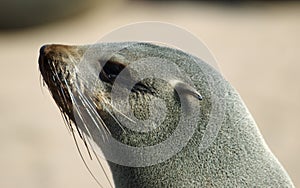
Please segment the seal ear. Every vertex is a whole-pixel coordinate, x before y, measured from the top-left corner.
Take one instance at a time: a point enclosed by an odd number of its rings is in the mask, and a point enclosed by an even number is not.
[[[179,93],[180,93],[194,97],[199,100],[202,100],[203,99],[200,93],[193,87],[186,83],[179,80],[172,80],[168,82],[170,83],[170,85]]]

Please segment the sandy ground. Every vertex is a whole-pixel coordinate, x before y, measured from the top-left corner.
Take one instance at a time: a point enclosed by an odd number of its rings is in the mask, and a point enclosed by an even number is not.
[[[300,61],[300,4],[294,4],[287,5],[283,4],[262,6],[238,7],[219,6],[204,4],[152,4],[135,1],[130,3],[122,1],[98,6],[86,13],[73,19],[15,32],[0,32],[0,48],[1,58],[0,81],[0,176],[0,187],[7,188],[27,187],[33,188],[98,187],[83,165],[72,138],[68,132],[56,107],[47,90],[40,88],[37,60],[39,47],[45,43],[87,44],[95,42],[104,34],[119,26],[137,21],[154,20],[170,22],[181,26],[187,29],[205,42],[216,57],[224,75],[240,93],[252,114],[256,120],[267,143],[286,169],[296,185],[300,186],[300,155],[299,132],[300,118],[299,114],[300,104]],[[100,171],[97,175],[106,188],[108,185]]]

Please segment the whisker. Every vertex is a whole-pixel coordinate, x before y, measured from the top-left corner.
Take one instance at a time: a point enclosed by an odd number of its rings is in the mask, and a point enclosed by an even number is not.
[[[76,137],[74,133],[74,131],[72,131],[73,138],[77,149],[82,160],[86,168],[90,174],[96,182],[101,188],[104,188],[92,172],[84,158],[78,144]]]
[[[94,122],[98,129],[100,129],[94,117],[96,117],[96,118],[102,126],[102,130],[104,126],[106,130],[109,134],[111,134],[109,130],[105,124],[105,123],[102,119],[97,112],[95,107],[96,105],[91,98],[88,98],[80,92],[78,92],[79,98],[83,103],[83,104],[86,108],[88,112],[90,116]],[[91,148],[93,152],[95,157],[96,157],[97,161],[105,175],[105,176],[108,181],[110,185],[110,187],[113,187],[112,183],[109,178],[108,175],[105,170],[98,156],[93,147],[91,147]],[[80,91],[77,84],[75,84],[75,87]],[[88,138],[87,140],[90,146],[92,146]],[[89,133],[90,134],[89,130],[86,128]],[[89,111],[91,110],[92,112]],[[92,114],[89,113],[94,113]],[[92,104],[91,102],[92,100]]]
[[[100,133],[104,131],[106,137],[107,137],[107,133],[111,134],[109,130],[105,124],[105,123],[99,115],[93,106],[90,102],[81,92],[76,92],[78,93],[80,102],[82,102],[82,103],[85,108],[85,109],[89,116],[87,117],[90,117],[97,128],[99,130],[103,130],[103,131],[99,131]],[[78,87],[76,83],[75,86],[78,90]],[[98,124],[102,125],[100,126],[100,128]]]
[[[91,160],[93,160],[92,154],[96,158],[101,170],[104,172],[105,176],[109,183],[110,187],[114,187],[108,176],[92,144],[90,139],[93,139],[93,137],[88,126],[91,121],[103,136],[107,139],[108,134],[111,134],[108,128],[103,120],[97,111],[96,105],[91,98],[87,98],[81,91],[78,84],[76,83],[71,88],[68,82],[65,77],[60,76],[62,70],[62,67],[57,63],[55,67],[55,61],[48,61],[50,69],[49,70],[52,76],[53,77],[49,76],[50,81],[53,82],[54,86],[57,90],[56,94],[50,92],[52,96],[57,95],[59,99],[60,107],[61,114],[68,131],[72,136],[74,140],[76,147],[83,162],[88,171],[93,178],[100,187],[104,187],[103,186],[94,174],[94,173],[90,168],[79,146],[77,139],[79,136],[82,141],[84,145]],[[71,118],[67,115],[71,115],[73,109],[73,115],[75,119],[69,119]],[[78,136],[75,135],[75,128],[77,130]],[[82,127],[78,125],[82,125],[83,129],[79,129]],[[77,117],[78,121],[74,122]],[[69,105],[73,103],[73,106]],[[42,84],[40,81],[40,86]],[[110,114],[112,112],[108,111]],[[73,93],[76,92],[76,95]],[[85,129],[85,131],[81,130]],[[74,89],[75,91],[71,90]]]
[[[114,114],[110,112],[110,110],[103,105],[103,109],[104,107],[107,113],[108,112],[110,115],[115,121],[121,129],[125,132],[126,132],[126,131],[120,122],[115,116]],[[95,102],[93,102],[92,98],[88,96],[88,99],[85,98],[87,97],[83,97],[81,93],[81,95],[82,97],[84,101],[86,101],[90,106],[94,106],[90,103],[92,102],[90,102],[91,100],[94,105],[95,106],[96,106]],[[111,136],[111,134],[105,123],[104,123],[102,119],[95,110],[93,107],[92,111],[93,109],[95,116],[100,118],[102,122],[103,122],[103,125],[105,128],[109,133]],[[109,106],[117,111],[119,110],[117,109],[107,101],[106,101],[104,97],[101,99],[106,103],[104,104],[108,104]],[[123,116],[130,120],[131,119],[124,114],[120,112]],[[81,77],[80,75],[77,76]]]
[[[85,136],[83,136],[84,138],[83,141],[86,148],[89,148],[88,145],[86,141],[88,141],[89,142],[89,139],[86,138]],[[90,160],[93,160],[92,156],[90,151],[90,149],[87,149],[88,152],[88,154],[90,158]],[[93,152],[94,149],[92,147],[91,148]],[[91,145],[90,145],[91,146]]]
[[[70,88],[69,87],[69,86],[65,78],[63,78],[64,83],[67,88],[67,89],[70,97],[73,105],[74,103],[76,107],[75,108],[76,112],[79,112],[76,114],[78,114],[80,119],[85,125],[84,120],[82,117],[81,117],[78,109],[79,109],[77,102],[74,99],[73,101],[74,97]],[[57,74],[57,71],[53,71],[55,72],[54,75],[56,76],[57,80],[60,84],[59,89],[60,87],[61,92],[60,92],[63,96],[62,101],[66,107],[67,103],[66,101],[67,101],[65,93],[62,87],[61,88],[62,82]],[[89,149],[86,144],[85,138],[84,138],[82,133],[79,129],[78,126],[75,126],[80,137],[82,139],[86,146],[88,152],[91,158],[91,155]],[[70,126],[71,128],[71,124],[69,124]]]
[[[115,121],[125,134],[126,132],[126,131],[123,126],[115,116],[116,115],[112,114],[108,108],[104,107],[105,109]]]
[[[69,93],[70,98],[72,102],[74,109],[73,108],[74,115],[75,117],[75,111],[76,113],[79,117],[79,119],[88,131],[88,128],[86,126],[86,121],[84,117],[83,119],[83,117],[80,112],[81,112],[80,108],[77,102],[76,101],[75,97],[73,95],[71,90],[68,85],[67,81],[65,79],[64,77],[64,80],[63,80]],[[80,132],[77,125],[76,128],[78,132],[79,134]],[[80,133],[82,140],[83,138],[83,137]],[[90,134],[89,136],[91,136]]]
[[[98,157],[98,156],[95,151],[92,145],[89,140],[89,139],[84,138],[83,140],[84,140],[85,147],[88,148],[88,145],[91,147],[91,151],[92,150],[94,155],[97,160],[97,161],[100,166],[102,171],[104,172],[105,176],[107,179],[111,187],[113,187],[111,182],[101,162]],[[92,138],[91,134],[89,130],[85,125],[85,127],[87,131],[90,136],[91,140]],[[95,177],[89,168],[87,167],[90,173],[92,173],[92,175],[94,178],[95,180]],[[92,159],[92,157],[90,152],[89,151],[88,149],[89,154],[91,161]],[[87,166],[86,162],[84,160],[85,165]],[[98,182],[97,179],[96,181]],[[87,143],[88,141],[88,144]]]
[[[93,113],[93,117],[92,115],[89,117],[93,118],[93,122],[95,116],[101,126],[102,129],[104,126],[105,130],[103,130],[111,135],[110,131],[103,120],[99,115],[96,109],[97,103],[96,105],[90,97],[88,98],[80,92],[80,90],[77,83],[74,84],[78,91],[79,91],[78,94],[81,100],[84,104],[87,110],[89,110]],[[80,74],[78,74],[78,79],[82,81],[82,82],[86,82],[85,79],[80,76]],[[95,124],[99,130],[101,130],[100,129],[97,123],[95,123]],[[89,111],[87,112],[90,113]]]
[[[127,116],[121,112],[108,101],[103,97],[102,99],[104,103],[111,107],[111,108],[119,113],[124,117],[134,123],[136,122],[134,121]],[[122,130],[123,131],[126,133],[126,131],[123,126],[120,122],[110,110],[104,106],[103,107],[110,115],[115,121]],[[84,100],[88,103],[88,105],[92,106],[91,102],[90,102],[91,100],[95,107],[96,105],[93,101],[91,97],[88,96],[88,99]],[[101,125],[105,127],[105,128],[109,133],[110,135],[110,132],[106,125],[101,118],[100,116],[101,122],[103,122],[103,125]],[[85,79],[78,74],[78,78],[81,78],[84,83],[85,81]],[[97,112],[96,113],[93,107],[92,111],[93,110],[97,118],[99,116]],[[83,99],[87,98],[85,97],[83,97],[81,93],[80,93]],[[94,84],[97,82],[93,82]],[[94,86],[95,88],[95,85]]]
[[[65,113],[64,114],[62,110],[59,111],[61,111],[61,115],[63,119],[65,125],[70,135],[71,133],[70,122],[68,121],[70,121],[67,117]]]
[[[105,175],[105,176],[107,179],[111,187],[112,188],[113,188],[112,182],[110,180],[107,173],[106,172],[97,154],[93,148],[92,149],[92,150],[97,160],[97,161]],[[89,144],[91,145],[90,141],[88,139]]]
[[[108,180],[111,187],[112,187],[112,185],[103,167],[96,154],[92,145],[89,141],[89,139],[87,139],[83,136],[81,136],[82,139],[84,143],[85,147],[86,147],[91,160],[92,160],[92,156],[88,148],[89,148],[88,145],[92,148],[91,149],[93,152],[105,175]],[[77,149],[79,152],[80,156],[84,163],[84,164],[91,175],[94,178],[98,185],[99,185],[102,187],[103,187],[99,182],[97,178],[95,177],[93,173],[88,166],[84,158],[78,145],[78,143],[74,134],[73,128],[71,132],[72,133]],[[76,111],[82,122],[85,125],[85,121],[83,117],[80,114],[78,105],[76,101],[74,101]],[[91,134],[86,126],[85,126],[84,126],[88,133],[90,137],[91,138],[92,138]],[[71,93],[70,96],[72,101],[75,100],[73,95]],[[70,89],[69,86],[67,86],[68,90]],[[79,130],[77,130],[80,134],[81,134]],[[63,81],[66,83],[66,80]],[[78,128],[78,126],[75,127]],[[88,142],[89,144],[86,143]]]
[[[136,123],[136,122],[120,111],[107,100],[105,98],[101,99],[105,102],[104,103],[108,105],[114,110],[120,114],[128,120],[132,122],[132,123]]]
[[[41,74],[40,73],[39,79],[39,83],[42,94],[45,95],[43,88],[44,86],[45,88],[45,83],[44,79],[43,79]]]
[[[68,103],[67,102],[67,98],[65,92],[62,87],[62,82],[57,74],[57,71],[54,71],[54,74],[53,74],[56,78],[59,83],[60,83],[59,86],[59,90],[60,90],[59,94],[61,98],[61,100],[63,104],[63,105],[67,107]],[[66,120],[67,115],[66,117],[65,113],[63,113],[63,109],[60,109],[61,113],[65,115],[63,115],[64,118],[62,119]],[[77,133],[81,133],[78,131],[80,130],[76,130],[79,132]],[[82,135],[80,134],[79,135],[82,137]],[[69,128],[70,130],[70,127]]]
[[[111,135],[110,131],[103,120],[99,115],[96,110],[97,109],[90,107],[92,108],[88,108],[91,109],[96,118],[100,121],[99,124],[100,122],[102,126],[100,127],[104,126],[105,130]],[[92,100],[89,98],[87,99],[86,97],[81,94],[80,95],[81,98],[84,102],[85,104],[86,102],[88,107],[93,106],[93,104],[94,104],[95,107],[97,105],[95,104],[94,103],[92,104],[90,101]],[[98,125],[97,128],[99,129]]]
[[[84,144],[91,159],[92,159],[92,157],[89,150],[90,150],[87,144],[86,143],[86,137],[83,135],[85,135],[79,128],[75,123],[76,126],[75,126],[80,137],[84,143]],[[92,136],[87,127],[84,119],[81,115],[77,107],[76,106],[74,113],[76,112],[76,115],[77,113],[80,119],[80,123],[81,121],[84,127],[87,130],[89,137],[93,138],[92,137]],[[89,146],[92,148],[94,148],[91,145]]]
[[[96,114],[95,115],[94,109],[89,108],[88,104],[86,104],[85,98],[84,100],[81,96],[80,98],[83,102],[83,104],[86,109],[86,111],[91,118],[93,122],[96,126],[100,133],[102,133],[101,129],[102,130],[104,131],[104,135],[107,140],[107,134],[105,133],[111,134],[109,130],[106,126],[104,121],[103,121],[101,117],[97,117],[100,115]],[[99,128],[98,124],[102,125]],[[92,111],[92,112],[90,111],[91,109]],[[94,118],[95,116],[96,118],[96,119]]]
[[[71,92],[69,87],[66,82],[65,78],[64,77],[64,82],[65,82],[69,91],[71,99],[73,102],[75,106],[75,110],[79,117],[84,127],[88,133],[88,134],[91,139],[93,138],[92,135],[89,130],[87,126],[86,127],[86,122],[85,118],[81,115],[81,112],[80,107],[75,100],[77,100],[76,99]],[[88,150],[89,155],[92,160],[92,157],[88,148],[88,146],[86,142],[86,140],[82,135],[82,140],[83,140],[85,145]],[[93,120],[98,129],[100,129],[97,123],[94,119],[93,117],[95,117],[88,111],[87,111],[89,115]],[[85,109],[90,109],[89,107],[85,106],[85,103],[82,104],[87,108]],[[93,150],[94,150],[91,144],[89,144],[92,149]],[[81,101],[85,101],[84,97]],[[79,91],[78,94],[82,95]],[[98,113],[96,117],[100,116],[98,115]],[[78,126],[75,127],[78,129]],[[103,130],[103,128],[101,125],[100,128],[101,126]],[[101,117],[100,120],[102,120]],[[80,132],[79,129],[78,132]]]

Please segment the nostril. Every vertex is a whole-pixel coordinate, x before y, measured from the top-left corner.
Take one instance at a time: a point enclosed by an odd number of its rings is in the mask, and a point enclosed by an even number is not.
[[[47,45],[43,45],[40,49],[39,51],[40,53],[38,60],[38,62],[40,66],[45,66],[43,65],[46,61],[47,63],[47,54],[46,56],[47,52],[46,54],[47,49],[45,49],[49,46]]]
[[[48,46],[49,45],[43,45],[40,49],[40,55],[45,55],[46,52],[45,51]]]

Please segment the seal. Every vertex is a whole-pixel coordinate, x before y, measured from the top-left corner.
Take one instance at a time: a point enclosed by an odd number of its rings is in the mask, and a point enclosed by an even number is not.
[[[106,157],[118,155],[122,158],[130,159],[134,163],[138,158],[139,153],[123,154],[103,145],[103,140],[111,136],[120,143],[138,148],[151,147],[167,140],[173,135],[181,118],[193,117],[186,122],[196,120],[196,126],[191,137],[182,148],[168,158],[149,165],[139,166],[130,165],[108,161],[113,177],[115,187],[258,187],[295,187],[284,169],[270,150],[263,139],[255,122],[238,94],[222,76],[213,68],[198,58],[177,49],[157,45],[149,43],[128,42],[120,43],[105,43],[81,46],[53,45],[46,45],[40,48],[39,68],[44,81],[68,124],[72,133],[76,130],[86,145],[94,152],[91,140],[103,149],[111,152],[103,152]],[[187,75],[192,83],[187,83],[182,76],[171,77],[168,81],[156,77],[138,78],[137,69],[133,68],[134,63],[146,61],[138,70],[145,74],[159,71],[152,57],[158,57],[161,63],[172,62]],[[210,120],[219,117],[213,117],[214,99],[215,94],[220,94],[224,103],[223,108],[217,109],[218,114],[225,114],[219,124],[215,124],[220,128],[209,144],[202,151],[203,141]],[[164,101],[165,106],[159,111],[166,111],[163,121],[153,123],[146,121],[152,117],[153,105],[152,101],[158,99]],[[116,103],[112,103],[114,89],[115,85],[122,89],[115,93],[128,93],[128,100],[120,100]],[[146,122],[145,124],[137,123],[137,127],[128,127],[117,117],[122,117],[130,122]],[[182,99],[187,99],[186,115],[181,117]],[[120,111],[118,106],[125,106],[127,101],[130,108]],[[201,109],[194,119],[193,109]],[[165,152],[162,150],[152,154],[150,158]],[[179,144],[184,137],[179,137],[178,142]],[[161,112],[154,115],[158,119]],[[134,116],[128,116],[130,110]],[[207,74],[211,80],[205,79]],[[214,87],[209,83],[213,81]]]

